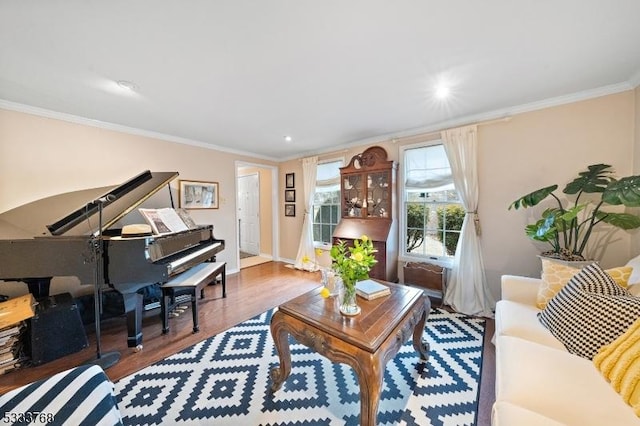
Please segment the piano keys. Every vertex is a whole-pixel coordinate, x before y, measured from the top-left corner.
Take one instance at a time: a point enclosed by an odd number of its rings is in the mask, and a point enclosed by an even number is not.
[[[35,201],[0,214],[0,281],[24,281],[36,298],[48,296],[51,277],[74,276],[83,284],[94,284],[98,275],[99,284],[112,287],[123,295],[125,312],[127,317],[127,342],[129,347],[138,348],[142,346],[142,296],[136,292],[147,285],[167,282],[170,278],[206,261],[215,261],[216,254],[224,249],[224,240],[214,238],[212,225],[204,225],[176,233],[142,237],[122,238],[114,225],[121,219],[166,185],[178,176],[178,172],[157,172],[145,171],[120,185],[70,192]]]

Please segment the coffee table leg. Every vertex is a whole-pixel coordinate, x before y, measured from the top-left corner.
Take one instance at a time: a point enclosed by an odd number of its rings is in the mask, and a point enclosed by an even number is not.
[[[349,363],[356,373],[359,382],[361,403],[360,424],[364,426],[377,425],[377,416],[380,397],[382,389],[385,366],[379,355],[364,354],[364,358],[355,363]],[[371,368],[365,370],[362,366],[370,365]]]
[[[420,354],[420,359],[427,361],[429,354],[429,344],[427,340],[423,338],[424,328],[428,314],[428,310],[430,310],[430,303],[425,303],[425,309],[421,317],[416,324],[414,328],[413,337],[413,345],[416,351]]]
[[[272,382],[271,387],[271,392],[275,392],[280,389],[280,388],[289,375],[291,370],[291,357],[288,339],[288,332],[284,325],[285,325],[281,313],[278,311],[273,314],[270,326],[271,332],[280,362],[279,366],[272,368],[269,373]]]

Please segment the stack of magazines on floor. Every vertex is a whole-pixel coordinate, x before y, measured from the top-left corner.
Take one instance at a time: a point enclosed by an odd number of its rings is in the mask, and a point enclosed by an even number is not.
[[[25,295],[10,299],[0,303],[0,375],[21,367],[28,359],[24,349],[24,341],[26,334],[26,320],[34,316],[35,312],[34,307],[36,303],[31,294]]]

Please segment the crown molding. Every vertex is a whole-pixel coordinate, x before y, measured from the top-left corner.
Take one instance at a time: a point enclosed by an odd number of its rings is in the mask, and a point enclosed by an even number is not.
[[[281,161],[281,159],[265,156],[253,153],[233,149],[226,147],[171,135],[161,133],[102,121],[50,110],[44,108],[27,105],[0,99],[0,109],[5,109],[58,120],[129,134],[157,139],[169,142],[177,143],[244,156],[276,162]]]
[[[493,120],[508,118],[515,115],[619,93],[633,89],[640,85],[640,71],[626,82],[596,88],[534,102],[448,120],[424,127],[409,129],[403,131],[373,136],[368,138],[351,141],[319,151],[312,151],[304,154],[282,158],[275,158],[184,138],[141,129],[134,128],[49,110],[43,108],[26,105],[0,99],[0,108],[26,113],[109,130],[193,146],[271,161],[278,163],[314,155],[320,155],[364,145],[442,131],[449,128],[456,127]]]
[[[630,79],[629,78],[629,83],[632,87],[634,89],[640,86],[640,70],[633,75],[632,75]]]
[[[321,152],[314,152],[307,155],[319,155],[364,145],[423,135],[430,135],[451,128],[474,124],[481,124],[488,121],[508,119],[515,115],[572,103],[628,91],[634,89],[632,81],[610,85],[534,102],[462,117],[444,121],[428,126],[375,136],[346,143]],[[640,79],[640,73],[636,76]]]

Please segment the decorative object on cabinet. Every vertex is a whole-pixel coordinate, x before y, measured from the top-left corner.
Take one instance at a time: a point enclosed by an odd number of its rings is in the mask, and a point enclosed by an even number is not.
[[[395,183],[397,166],[395,162],[387,159],[387,154],[383,147],[373,146],[354,156],[347,166],[340,168],[341,176],[341,219],[334,231],[333,238],[334,245],[341,239],[351,246],[354,240],[366,235],[372,240],[374,248],[378,250],[377,258],[378,262],[371,270],[370,277],[393,282],[397,282],[397,226],[395,222]]]
[[[180,208],[189,209],[215,209],[219,208],[218,200],[219,194],[218,182],[193,181],[185,180],[179,180],[179,204]]]
[[[285,187],[288,188],[295,188],[295,173],[287,173],[285,176]]]

